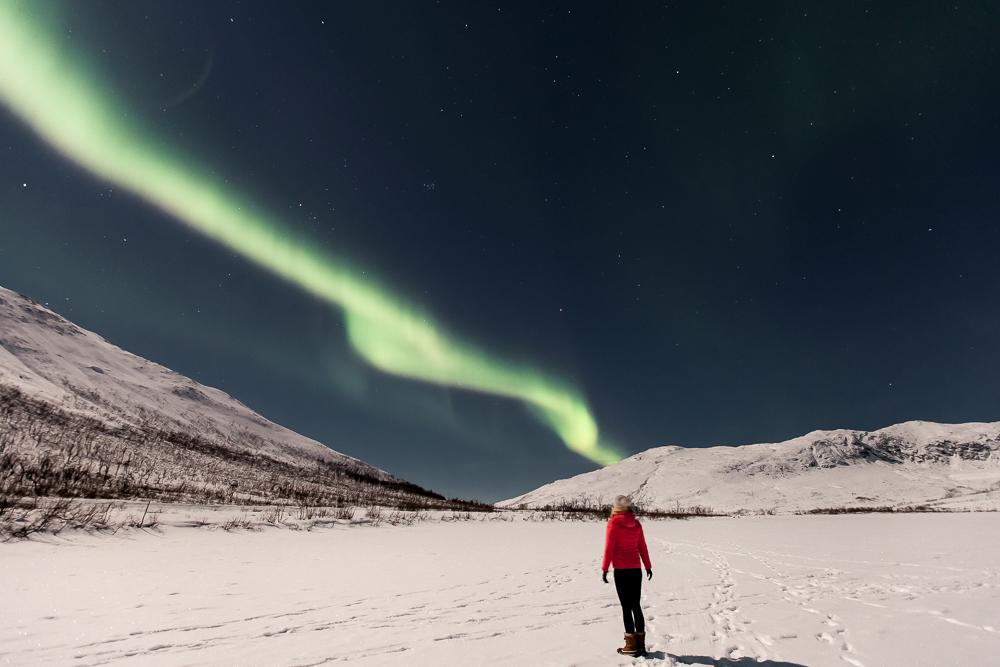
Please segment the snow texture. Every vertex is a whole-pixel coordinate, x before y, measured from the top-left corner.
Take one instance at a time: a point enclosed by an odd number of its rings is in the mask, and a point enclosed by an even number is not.
[[[427,522],[408,527],[337,527],[309,532],[272,529],[247,532],[165,527],[160,535],[136,531],[111,537],[80,534],[0,545],[0,665],[322,665],[615,665],[638,664],[791,667],[929,667],[994,664],[1000,649],[1000,513],[705,518],[685,521],[644,521],[654,568],[654,580],[642,584],[650,657],[637,661],[614,653],[622,639],[621,618],[613,586],[601,583],[598,570],[604,530],[602,523],[502,521],[490,514],[488,520],[446,524]]]
[[[637,504],[663,510],[700,506],[723,512],[794,512],[822,508],[926,505],[936,509],[1000,509],[1000,422],[955,424],[911,421],[870,432],[851,430],[816,431],[785,442],[703,448],[668,446],[647,450],[606,468],[551,483],[499,505],[537,507],[552,504],[587,501],[608,504],[618,493],[630,494]]]
[[[198,383],[169,369],[120,349],[94,333],[83,329],[41,305],[15,292],[0,287],[0,383],[16,387],[31,398],[46,401],[64,409],[89,415],[112,425],[139,423],[152,417],[179,431],[208,437],[231,447],[240,447],[253,454],[292,464],[313,463],[318,460],[347,466],[376,478],[391,479],[385,472],[267,420],[224,392]],[[229,437],[236,432],[246,437]]]

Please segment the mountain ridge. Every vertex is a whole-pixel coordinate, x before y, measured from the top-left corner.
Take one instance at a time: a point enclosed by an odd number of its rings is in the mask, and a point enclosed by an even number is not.
[[[362,495],[414,495],[443,501],[442,497],[271,421],[220,389],[204,385],[161,365],[124,350],[27,297],[0,286],[0,455],[6,456],[0,476],[0,492],[33,495],[42,476],[49,492],[75,494],[65,478],[71,477],[91,493],[168,495],[188,498],[234,500],[274,500],[297,496],[329,501]],[[115,469],[126,476],[115,484],[107,483],[110,452],[117,452]]]
[[[656,447],[634,455],[612,466],[554,482],[497,504],[502,507],[535,507],[565,504],[605,504],[620,493],[631,495],[636,503],[660,510],[678,506],[698,506],[724,512],[787,512],[839,507],[903,506],[921,504],[942,508],[1000,509],[1000,422],[978,422],[950,424],[913,420],[870,431],[850,429],[817,430],[782,442],[692,448],[675,445]]]

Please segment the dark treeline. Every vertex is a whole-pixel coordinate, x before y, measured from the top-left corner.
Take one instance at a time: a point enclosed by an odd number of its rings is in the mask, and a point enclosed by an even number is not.
[[[543,505],[520,505],[507,508],[511,510],[539,512],[549,518],[573,520],[571,519],[584,520],[606,519],[610,517],[611,501],[606,502],[601,498],[581,498],[562,502]],[[678,505],[669,510],[660,508],[646,507],[637,503],[633,508],[636,516],[654,519],[684,519],[694,517],[725,516],[727,515],[714,512],[711,508],[700,506],[682,507]]]

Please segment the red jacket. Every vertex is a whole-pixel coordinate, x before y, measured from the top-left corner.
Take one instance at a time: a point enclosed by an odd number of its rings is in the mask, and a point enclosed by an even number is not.
[[[640,558],[646,569],[651,571],[651,564],[641,524],[637,520],[632,512],[622,512],[612,516],[607,525],[606,540],[602,565],[602,570],[606,572],[611,564],[616,569],[640,568]]]

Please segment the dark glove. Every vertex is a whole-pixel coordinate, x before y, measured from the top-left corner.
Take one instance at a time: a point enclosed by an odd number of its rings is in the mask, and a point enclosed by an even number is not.
[[[608,573],[608,571],[606,570],[604,570],[602,575],[602,579],[604,583],[608,583],[607,577]]]
[[[647,576],[647,580],[651,580],[653,575],[653,573],[651,569],[647,569],[646,572]]]

